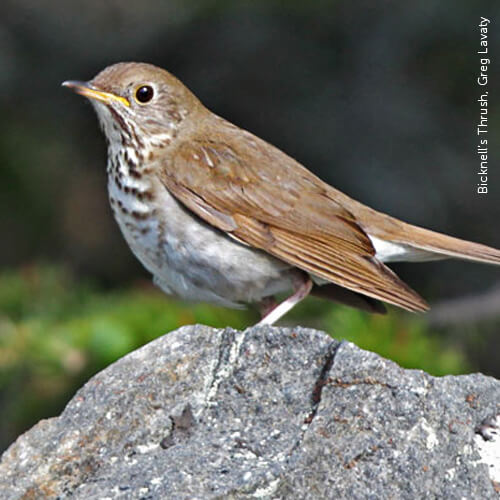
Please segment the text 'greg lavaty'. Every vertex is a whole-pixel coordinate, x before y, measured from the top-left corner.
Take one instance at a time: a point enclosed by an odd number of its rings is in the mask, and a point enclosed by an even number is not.
[[[488,71],[490,60],[488,53],[488,28],[491,21],[486,18],[482,17],[479,24],[480,36],[480,48],[478,52],[480,55],[480,73],[477,80],[482,89],[482,93],[478,100],[480,107],[480,113],[479,122],[477,125],[477,134],[479,137],[479,143],[477,149],[480,161],[480,167],[477,173],[479,176],[479,181],[477,184],[477,194],[488,194],[488,141],[487,137],[488,127],[488,92],[487,88],[488,82]]]

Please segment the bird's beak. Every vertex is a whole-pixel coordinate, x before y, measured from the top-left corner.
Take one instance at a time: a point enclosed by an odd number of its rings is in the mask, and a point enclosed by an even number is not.
[[[108,104],[113,101],[118,102],[128,107],[130,106],[130,102],[125,98],[112,93],[102,91],[97,89],[91,84],[87,82],[77,81],[66,81],[62,83],[63,87],[69,88],[75,92],[90,99],[95,99]]]

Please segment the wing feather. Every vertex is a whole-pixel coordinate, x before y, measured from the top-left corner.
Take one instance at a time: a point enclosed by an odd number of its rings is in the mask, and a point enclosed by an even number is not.
[[[205,221],[248,245],[264,250],[278,258],[321,278],[376,299],[382,300],[412,311],[422,311],[428,308],[423,299],[399,279],[391,270],[375,259],[375,251],[370,240],[353,215],[331,196],[331,188],[284,153],[254,136],[221,120],[223,133],[218,132],[217,140],[209,140],[201,137],[181,143],[173,154],[173,160],[159,167],[161,181],[176,198]],[[235,141],[232,137],[236,129],[240,139]]]

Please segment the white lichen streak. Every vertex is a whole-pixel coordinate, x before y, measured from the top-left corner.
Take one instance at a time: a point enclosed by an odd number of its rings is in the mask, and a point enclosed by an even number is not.
[[[450,482],[453,481],[456,475],[456,469],[454,468],[449,468],[451,469],[447,469],[445,473],[445,476]]]
[[[138,445],[137,447],[137,451],[142,454],[147,453],[153,450],[158,448],[160,446],[156,443],[150,443],[148,444],[142,445]]]
[[[240,333],[235,335],[235,339],[230,348],[229,357],[228,361],[221,367],[217,373],[213,374],[213,370],[216,368],[217,360],[212,363],[212,368],[209,372],[208,388],[206,393],[205,404],[207,406],[215,405],[217,404],[214,400],[218,390],[221,381],[229,377],[232,372],[239,355],[240,349],[246,334]]]
[[[497,427],[492,429],[489,435],[492,439],[486,440],[479,434],[475,434],[475,442],[479,454],[482,458],[478,461],[487,465],[489,474],[492,481],[500,482],[500,414],[497,415],[494,423]]]
[[[440,443],[439,442],[437,435],[435,431],[428,423],[426,419],[421,420],[421,427],[427,434],[426,443],[427,449],[431,450],[436,446]]]
[[[270,481],[268,485],[264,487],[256,489],[252,496],[255,498],[270,498],[276,491],[277,490],[280,483],[280,479],[278,478],[273,479],[275,480]]]

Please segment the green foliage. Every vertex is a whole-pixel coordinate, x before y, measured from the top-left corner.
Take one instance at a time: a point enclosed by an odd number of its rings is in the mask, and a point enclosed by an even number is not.
[[[40,418],[60,411],[67,400],[90,376],[127,353],[163,334],[185,324],[202,323],[217,327],[229,326],[240,329],[255,323],[258,317],[255,312],[230,310],[202,304],[191,304],[170,299],[149,284],[122,291],[100,291],[86,283],[79,282],[65,269],[48,266],[34,266],[0,275],[0,394],[2,398],[3,421],[12,423],[0,431],[0,448]],[[405,367],[423,369],[436,375],[466,372],[469,367],[460,351],[444,343],[440,338],[429,331],[421,318],[391,310],[387,316],[370,315],[323,301],[308,299],[287,317],[285,323],[309,325],[329,332],[338,339],[346,339],[395,361]]]
[[[122,356],[161,335],[185,324],[204,323],[219,327],[230,326],[240,329],[255,321],[256,317],[247,312],[231,311],[202,304],[189,304],[171,300],[152,286],[134,288],[130,290],[105,292],[99,291],[85,283],[77,282],[67,270],[47,266],[26,267],[17,272],[8,272],[0,275],[0,396],[2,400],[3,421],[13,423],[14,427],[3,426],[0,430],[0,449],[7,444],[20,432],[44,416],[59,412],[66,401],[90,376]]]
[[[471,365],[458,345],[451,345],[439,333],[430,331],[425,319],[425,315],[416,315],[391,308],[386,315],[369,314],[346,307],[339,307],[318,299],[310,298],[291,312],[288,318],[290,324],[304,324],[328,332],[336,339],[350,341],[364,349],[372,351],[394,361],[403,367],[411,369],[421,369],[435,376],[466,373],[471,371]]]
[[[418,317],[409,318],[406,314],[399,313],[386,316],[370,316],[357,311],[347,311],[336,309],[325,316],[325,323],[335,326],[333,331],[338,332],[338,338],[348,340],[367,350],[374,351],[406,368],[421,369],[435,375],[459,374],[469,370],[469,366],[460,350],[453,346],[447,346],[440,337],[432,335],[423,319]]]

